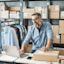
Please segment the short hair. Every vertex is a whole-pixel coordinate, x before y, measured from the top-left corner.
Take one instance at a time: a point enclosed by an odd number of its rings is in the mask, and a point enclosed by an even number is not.
[[[41,16],[41,14],[36,12],[37,13],[33,13],[32,16],[37,15],[37,16]]]

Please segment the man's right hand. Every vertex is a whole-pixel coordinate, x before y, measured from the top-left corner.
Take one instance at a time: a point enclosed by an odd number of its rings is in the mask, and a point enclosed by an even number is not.
[[[20,52],[20,54],[24,54],[24,47],[21,47]]]

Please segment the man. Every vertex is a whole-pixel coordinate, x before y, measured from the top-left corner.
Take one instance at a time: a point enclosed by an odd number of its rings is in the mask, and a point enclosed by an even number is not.
[[[51,24],[48,22],[43,22],[42,17],[41,19],[41,14],[39,13],[35,13],[33,14],[32,15],[32,19],[33,25],[29,31],[28,32],[24,41],[23,42],[22,46],[20,51],[24,52],[24,48],[27,43],[31,40],[32,40],[32,46],[33,44],[32,48],[32,52],[34,52],[39,49],[44,49],[42,50],[46,51],[51,47],[53,36],[52,27],[51,29]]]

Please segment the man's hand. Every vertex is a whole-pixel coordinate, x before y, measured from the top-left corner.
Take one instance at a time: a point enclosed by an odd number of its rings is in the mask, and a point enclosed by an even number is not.
[[[41,49],[41,50],[46,52],[47,51],[48,51],[51,46],[51,39],[48,39],[48,41],[46,47],[42,48]]]
[[[48,51],[48,48],[45,47],[43,48],[40,49],[45,52]]]
[[[20,52],[20,54],[24,54],[24,47],[21,47]]]
[[[22,54],[26,53],[27,47],[27,45],[22,45],[21,49],[20,50],[21,55]]]

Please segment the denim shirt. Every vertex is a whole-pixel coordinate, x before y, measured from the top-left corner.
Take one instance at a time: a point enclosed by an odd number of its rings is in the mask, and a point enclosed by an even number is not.
[[[53,33],[51,25],[49,22],[43,22],[43,24],[42,24],[40,32],[39,31],[36,27],[35,25],[32,25],[31,29],[29,30],[23,42],[23,44],[27,44],[31,39],[32,41],[32,45],[33,43],[32,50],[36,50],[46,46],[48,38],[49,39],[51,39],[52,41],[53,37]]]

